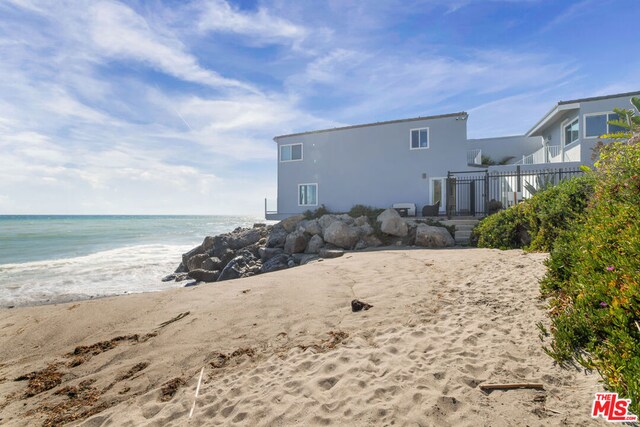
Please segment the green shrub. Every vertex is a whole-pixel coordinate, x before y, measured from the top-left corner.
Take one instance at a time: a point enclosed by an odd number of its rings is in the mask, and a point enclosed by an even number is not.
[[[580,217],[593,190],[593,178],[587,175],[561,181],[558,185],[550,187],[535,194],[530,198],[517,205],[484,218],[474,229],[472,235],[472,242],[479,247],[484,247],[504,249],[523,248],[534,251],[550,251],[559,234]]]
[[[479,247],[504,249],[503,250],[523,247],[526,243],[528,238],[528,234],[526,226],[526,220],[523,213],[524,203],[521,203],[489,216],[480,221],[476,227],[472,230],[471,242]]]
[[[354,205],[348,213],[348,215],[354,218],[357,218],[361,216],[366,216],[371,224],[375,223],[377,218],[385,209],[376,208],[359,204],[356,205]]]
[[[557,238],[547,264],[548,272],[541,285],[543,294],[550,297],[553,340],[547,352],[561,363],[573,359],[587,368],[594,368],[599,371],[608,388],[632,400],[631,410],[636,414],[640,412],[640,144],[613,142],[601,148],[600,159],[596,164],[594,193],[583,217]]]
[[[554,242],[560,233],[568,228],[573,221],[578,220],[586,208],[589,199],[593,192],[594,181],[592,175],[586,175],[561,181],[560,183],[537,193],[524,203],[523,212],[527,223],[526,227],[531,237],[531,241],[527,248],[528,250],[549,252],[552,248]]]
[[[308,210],[303,213],[306,219],[316,219],[321,217],[326,214],[329,214],[330,212],[325,206],[323,203],[321,206],[314,210]]]

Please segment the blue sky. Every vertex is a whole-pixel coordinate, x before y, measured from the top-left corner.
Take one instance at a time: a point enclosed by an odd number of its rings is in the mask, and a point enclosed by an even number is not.
[[[206,0],[182,1],[0,0],[0,213],[103,213],[214,214],[261,213],[264,197],[276,196],[276,151],[272,136],[298,131],[465,110],[469,112],[469,137],[499,136],[523,133],[558,101],[640,89],[639,0],[532,0],[254,1]]]

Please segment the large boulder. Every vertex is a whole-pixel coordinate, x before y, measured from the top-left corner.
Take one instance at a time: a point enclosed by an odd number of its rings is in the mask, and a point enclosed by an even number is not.
[[[324,241],[320,235],[317,234],[312,236],[305,250],[305,253],[312,254],[317,254],[322,247],[324,247]]]
[[[259,248],[258,252],[260,257],[263,262],[263,263],[270,259],[279,254],[281,254],[285,251],[281,248],[273,248],[266,247],[262,248]]]
[[[361,238],[372,235],[374,234],[374,230],[372,226],[367,222],[367,223],[361,225],[357,227],[358,233]]]
[[[344,255],[344,250],[340,249],[334,249],[322,248],[319,252],[318,254],[320,258],[335,258],[340,257]]]
[[[292,257],[293,258],[295,263],[299,265],[304,265],[319,258],[318,255],[314,254],[308,254],[296,253],[298,254],[293,254]]]
[[[368,225],[369,223],[368,219],[366,216],[362,215],[354,220],[354,225],[358,226],[362,226],[366,224]]]
[[[203,261],[201,267],[202,269],[209,270],[219,270],[224,266],[223,261],[216,257],[209,257]]]
[[[293,259],[289,254],[282,253],[272,257],[267,261],[263,263],[260,272],[265,273],[276,271],[292,267],[296,264]]]
[[[341,220],[336,216],[338,215],[330,214],[325,214],[317,220],[318,224],[320,227],[323,233],[324,233],[329,226],[333,223]]]
[[[303,221],[299,226],[304,232],[310,235],[321,235],[322,233],[322,228],[319,223],[317,219],[311,219],[313,220]]]
[[[197,269],[189,272],[188,275],[189,277],[197,281],[208,282],[215,282],[218,278],[221,272],[217,270],[213,271],[201,269]]]
[[[261,264],[250,251],[242,250],[239,255],[232,259],[221,272],[217,281],[222,281],[251,276],[260,272]]]
[[[407,225],[405,221],[403,220],[395,209],[386,209],[377,217],[377,221],[381,223],[381,231],[386,234],[399,237],[403,237],[407,236],[409,230]]]
[[[197,255],[204,254],[205,250],[202,245],[199,245],[186,253],[182,255],[182,264],[188,272],[189,269],[188,264],[189,259]]]
[[[415,245],[417,246],[437,248],[455,246],[455,241],[447,229],[443,227],[430,226],[425,224],[419,224],[416,229]]]
[[[344,249],[349,249],[353,248],[359,239],[359,234],[357,228],[348,225],[340,221],[333,221],[324,231],[324,241]]]
[[[288,233],[284,227],[280,224],[276,224],[272,229],[267,239],[266,246],[270,248],[283,248],[285,244]]]
[[[301,215],[297,215],[289,217],[283,220],[278,224],[276,225],[279,225],[287,231],[287,233],[291,233],[291,232],[295,231],[299,223],[305,219],[304,215],[299,214]]]
[[[229,248],[233,250],[238,250],[250,245],[257,243],[261,237],[261,229],[257,228],[252,229],[237,229],[232,233],[228,235],[227,243]]]
[[[303,252],[307,246],[308,241],[306,236],[304,232],[298,230],[291,233],[287,236],[285,243],[284,250],[285,253],[290,253],[290,254]]]
[[[187,260],[187,267],[188,271],[190,271],[202,268],[202,265],[205,260],[209,258],[209,255],[205,253],[201,253],[203,254],[198,254],[191,257]]]
[[[394,217],[400,218],[399,214],[396,210],[392,208],[388,208],[378,215],[377,219],[378,220],[376,221],[381,223],[390,218],[396,218]]]
[[[383,242],[377,237],[373,235],[363,237],[363,241],[366,243],[367,247],[378,247],[383,245]]]

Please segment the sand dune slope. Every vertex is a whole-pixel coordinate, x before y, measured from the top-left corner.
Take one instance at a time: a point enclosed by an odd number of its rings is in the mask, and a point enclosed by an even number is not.
[[[593,393],[601,389],[595,374],[587,375],[576,369],[562,370],[543,352],[535,323],[545,319],[543,304],[538,298],[538,279],[544,274],[543,254],[477,249],[428,250],[406,249],[356,253],[286,271],[241,280],[186,289],[51,306],[0,311],[0,423],[10,425],[54,425],[65,420],[88,426],[243,425],[474,425],[595,425],[589,414]],[[543,382],[545,390],[480,391],[479,383]],[[351,313],[349,302],[356,297],[375,306],[368,311]],[[189,419],[201,368],[205,371],[193,414]],[[14,378],[50,367],[47,371],[18,382]],[[39,377],[52,380],[51,387],[37,382]]]

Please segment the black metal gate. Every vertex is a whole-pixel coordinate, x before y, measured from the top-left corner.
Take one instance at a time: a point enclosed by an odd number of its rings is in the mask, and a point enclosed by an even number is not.
[[[529,197],[537,191],[551,185],[557,184],[561,180],[584,174],[580,168],[563,168],[534,170],[528,169],[523,171],[519,165],[515,169],[504,171],[487,171],[482,172],[474,171],[448,172],[446,186],[446,212],[448,217],[459,216],[484,216],[492,212],[509,207]]]

